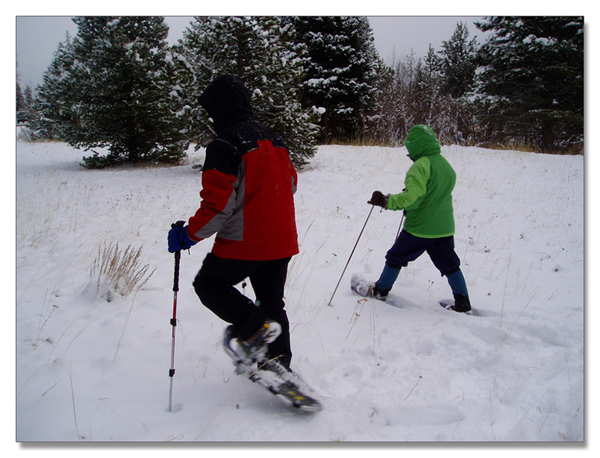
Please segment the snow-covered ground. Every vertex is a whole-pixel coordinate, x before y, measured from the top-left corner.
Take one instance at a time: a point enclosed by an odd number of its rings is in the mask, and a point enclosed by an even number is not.
[[[330,307],[328,303],[371,207],[366,202],[374,189],[392,193],[402,191],[404,174],[411,164],[403,148],[321,146],[317,155],[300,175],[295,201],[301,253],[290,264],[286,300],[292,326],[293,368],[317,391],[325,410],[315,415],[292,414],[262,388],[237,375],[220,345],[224,324],[201,305],[190,285],[211,245],[210,239],[182,254],[172,413],[168,409],[174,255],[167,253],[166,236],[172,222],[190,217],[198,207],[202,173],[192,166],[203,162],[203,151],[192,151],[186,165],[89,171],[78,165],[84,153],[61,143],[17,142],[16,259],[16,441],[156,441],[397,442],[584,441],[584,384],[584,159],[580,156],[555,156],[452,146],[442,149],[459,176],[455,191],[456,243],[476,314],[467,316],[441,309],[438,300],[452,297],[448,286],[425,255],[402,271],[393,293],[402,298],[399,308],[354,296],[349,289],[350,276],[358,271],[376,280],[400,224],[401,212],[374,210]],[[139,250],[138,268],[148,266],[146,283],[123,298],[93,266],[101,250],[117,246],[121,250]]]

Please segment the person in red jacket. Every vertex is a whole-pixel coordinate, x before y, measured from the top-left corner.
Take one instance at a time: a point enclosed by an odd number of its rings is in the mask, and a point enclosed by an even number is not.
[[[201,206],[185,226],[172,228],[168,236],[170,252],[186,249],[216,233],[212,252],[207,255],[193,285],[202,303],[223,320],[231,324],[249,358],[254,361],[276,359],[289,369],[292,356],[290,341],[289,323],[283,298],[288,265],[291,257],[299,252],[293,198],[297,183],[297,175],[284,142],[278,134],[254,119],[249,91],[238,76],[224,74],[211,83],[199,98],[199,102],[212,118],[217,137],[207,146],[202,175]],[[234,286],[248,277],[256,296],[256,303],[244,295]]]

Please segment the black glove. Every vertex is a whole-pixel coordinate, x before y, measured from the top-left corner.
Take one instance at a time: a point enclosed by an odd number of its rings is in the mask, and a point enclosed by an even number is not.
[[[379,206],[383,208],[386,208],[389,197],[389,193],[388,195],[384,195],[382,192],[378,191],[374,191],[370,200],[368,203],[375,206]]]

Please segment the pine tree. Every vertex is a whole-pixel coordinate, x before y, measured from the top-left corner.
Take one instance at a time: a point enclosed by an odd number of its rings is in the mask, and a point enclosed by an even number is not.
[[[397,107],[400,99],[397,88],[395,70],[382,62],[377,72],[375,85],[377,89],[376,93],[375,108],[376,106],[375,115],[371,117],[369,127],[371,140],[378,144],[385,145],[396,145],[400,136],[401,126],[400,117],[397,116]]]
[[[78,123],[78,117],[73,111],[69,98],[73,88],[70,71],[74,60],[72,39],[68,31],[64,42],[60,42],[54,54],[54,58],[43,76],[43,82],[38,88],[35,107],[39,119],[35,130],[37,138],[56,139],[64,140],[68,137],[63,130],[72,122]]]
[[[413,108],[418,114],[418,123],[426,124],[432,127],[441,140],[445,137],[445,133],[441,125],[445,106],[443,92],[443,82],[442,61],[430,44],[427,56],[417,65],[416,78],[416,91],[417,105]]]
[[[482,122],[486,124],[492,140],[529,143],[544,152],[572,148],[582,144],[583,136],[583,17],[492,17],[477,25],[481,30],[494,32],[481,50],[482,68],[480,93],[482,106]]]
[[[25,110],[27,106],[25,102],[25,97],[20,85],[17,81],[16,86],[16,110],[17,112]]]
[[[459,22],[451,38],[447,41],[443,41],[442,45],[442,49],[439,53],[441,57],[440,65],[444,80],[442,87],[443,92],[449,94],[454,98],[461,97],[472,90],[474,82],[475,72],[477,68],[477,39],[468,40],[469,32],[466,24]]]
[[[239,75],[251,92],[254,112],[257,120],[274,129],[283,137],[289,148],[292,161],[299,168],[316,153],[317,113],[311,108],[304,109],[299,103],[301,88],[303,47],[294,42],[294,29],[277,17],[196,17],[176,47],[178,72],[187,106],[186,114],[190,131],[195,132],[202,145],[210,139],[206,126],[209,122],[196,99],[212,80],[221,74],[229,73]]]
[[[443,118],[443,122],[439,129],[446,141],[456,144],[467,144],[474,141],[475,132],[473,116],[473,108],[470,97],[474,88],[477,65],[477,58],[478,44],[476,38],[469,40],[469,32],[466,24],[459,22],[453,34],[450,39],[442,42],[442,50],[438,52],[440,59],[439,63],[442,79],[441,92],[445,97],[444,101],[446,114]]]
[[[157,161],[162,162],[176,162],[184,156],[187,145],[180,132],[175,104],[171,100],[174,84],[167,41],[168,28],[161,17],[104,17],[78,17],[73,20],[78,26],[78,33],[72,43],[61,44],[52,64],[44,76],[44,83],[40,91],[40,102],[43,106],[44,124],[73,146],[93,151],[93,156],[84,158],[84,166],[92,168],[127,162]],[[92,149],[106,147],[109,152],[105,157]]]
[[[29,138],[33,138],[34,136],[31,129],[36,122],[36,115],[34,107],[33,91],[30,86],[26,86],[24,92],[21,88],[20,84],[17,81],[16,88],[16,116],[17,124],[26,124],[28,128],[28,134]]]
[[[294,25],[298,34],[297,41],[306,45],[309,51],[304,61],[305,85],[302,102],[306,106],[314,106],[326,109],[321,121],[324,141],[343,140],[352,140],[365,136],[369,119],[375,112],[377,70],[378,66],[378,55],[374,46],[372,32],[367,17],[327,17],[294,17],[289,19]]]

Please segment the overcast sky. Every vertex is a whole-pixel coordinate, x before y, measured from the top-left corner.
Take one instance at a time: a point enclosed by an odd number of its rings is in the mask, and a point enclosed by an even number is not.
[[[449,40],[459,21],[469,25],[470,39],[476,36],[481,44],[485,39],[484,34],[474,26],[473,22],[482,19],[477,16],[458,17],[454,16],[378,16],[369,18],[373,32],[376,46],[381,57],[390,64],[395,53],[398,58],[403,57],[413,51],[417,57],[425,57],[430,44],[439,52],[442,42]],[[65,40],[67,31],[74,37],[78,29],[69,16],[16,16],[16,44],[18,80],[22,87],[29,86],[35,87],[42,82],[42,76],[50,64],[59,43]],[[173,43],[181,38],[183,30],[188,27],[192,18],[170,16],[165,19],[170,28],[169,41]]]

